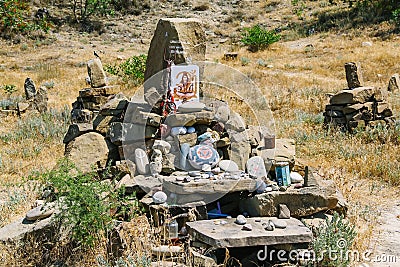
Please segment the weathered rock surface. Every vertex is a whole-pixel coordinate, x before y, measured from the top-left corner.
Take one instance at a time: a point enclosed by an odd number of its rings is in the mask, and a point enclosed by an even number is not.
[[[150,88],[155,86],[161,95],[166,91],[167,85],[166,75],[161,74],[151,80],[149,78],[167,68],[167,63],[165,57],[169,59],[171,55],[174,56],[174,64],[188,63],[191,61],[204,61],[206,49],[206,38],[200,21],[195,19],[187,18],[164,18],[159,20],[149,48],[148,56],[146,64],[145,79],[145,93]],[[177,52],[175,57],[171,50],[179,51]]]
[[[94,58],[96,59],[89,60],[87,64],[88,72],[90,78],[91,84],[92,87],[95,88],[102,87],[107,85],[106,76],[101,62],[99,58]]]
[[[290,188],[286,191],[274,191],[257,195],[251,198],[242,201],[240,204],[241,209],[247,212],[252,216],[279,216],[279,204],[285,204],[289,210],[292,217],[298,218],[314,214],[321,211],[332,210],[337,210],[340,212],[345,212],[346,208],[346,204],[341,194],[336,187],[333,181],[329,180],[319,180],[318,186],[306,187],[299,189]]]
[[[374,87],[358,87],[358,88],[351,90],[344,90],[338,93],[330,98],[330,104],[340,105],[343,104],[350,104],[363,103],[372,101],[376,100],[377,101],[382,101],[383,94],[381,90]]]
[[[345,66],[346,78],[349,90],[350,89],[352,89],[363,86],[362,85],[363,81],[360,64],[357,64],[353,62],[348,62],[350,63],[346,63]]]
[[[36,89],[34,82],[31,78],[27,77],[24,83],[24,88],[25,92],[26,100],[30,100],[34,98],[37,92]]]
[[[237,132],[241,132],[245,130],[246,128],[246,124],[242,117],[237,113],[235,112],[231,112],[229,118],[230,119],[226,122],[225,127],[228,130],[236,131]]]
[[[394,74],[390,79],[388,85],[388,91],[395,92],[395,91],[399,91],[400,85],[400,77],[398,73]]]
[[[79,169],[83,172],[89,172],[92,170],[92,166],[96,167],[100,167],[104,168],[111,154],[110,150],[116,149],[116,147],[104,138],[101,134],[93,132],[89,132],[82,135],[76,138],[72,141],[66,145],[65,156],[71,160],[76,166]]]
[[[146,138],[154,138],[157,130],[155,127],[142,125],[126,123],[115,122],[110,124],[109,129],[107,133],[107,137],[109,138],[112,143],[119,145],[123,142],[138,141],[142,141],[144,142]]]
[[[63,143],[66,144],[68,143],[77,137],[88,132],[93,131],[93,127],[92,123],[75,123],[70,125],[66,134],[63,140]]]

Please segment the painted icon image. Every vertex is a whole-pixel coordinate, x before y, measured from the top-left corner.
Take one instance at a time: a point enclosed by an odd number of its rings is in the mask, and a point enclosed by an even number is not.
[[[191,101],[199,101],[199,67],[196,65],[174,66],[174,64],[171,68],[171,86],[175,103],[178,106],[184,102]]]

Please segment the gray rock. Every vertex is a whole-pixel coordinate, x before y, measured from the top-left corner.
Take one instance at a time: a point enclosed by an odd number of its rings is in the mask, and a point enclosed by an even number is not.
[[[230,116],[228,121],[226,122],[225,127],[228,130],[232,130],[237,132],[241,132],[245,130],[246,128],[246,124],[242,117],[237,113],[235,112],[231,112]]]
[[[156,127],[159,127],[161,122],[162,117],[159,115],[155,113],[145,112],[138,108],[128,115],[125,115],[124,122],[127,123],[139,124],[144,125],[148,125]],[[127,110],[125,114],[129,114]]]
[[[63,143],[66,144],[68,143],[77,137],[82,135],[83,134],[93,131],[93,125],[90,123],[75,123],[70,125],[66,134],[63,140]]]
[[[102,64],[99,58],[94,58],[96,59],[89,60],[87,64],[88,74],[90,78],[92,88],[96,88],[103,87],[107,85],[106,75],[103,68]]]
[[[269,231],[273,231],[275,230],[275,226],[273,222],[271,221],[273,220],[269,220],[265,223],[263,223],[263,226],[265,230]]]
[[[348,88],[352,89],[357,88],[362,86],[363,79],[362,77],[361,68],[360,64],[357,64],[353,62],[348,62],[350,63],[345,63],[346,81],[347,79]]]
[[[47,203],[43,205],[41,205],[32,209],[26,213],[26,220],[33,221],[40,220],[49,217],[54,213],[55,209],[55,204],[53,203]]]
[[[231,172],[235,172],[239,171],[239,167],[238,166],[234,161],[230,160],[221,160],[218,164],[219,168],[224,171]]]
[[[19,114],[21,114],[25,112],[30,108],[30,104],[27,102],[18,102],[17,105],[17,110]]]
[[[153,138],[156,136],[157,128],[150,126],[141,125],[126,123],[115,122],[110,124],[106,135],[110,140],[113,144],[119,145],[124,142],[140,141],[144,142],[146,138]]]
[[[251,151],[251,147],[249,143],[247,142],[232,142],[229,151],[228,149],[229,159],[233,161],[238,165],[239,169],[244,170],[246,167],[246,163],[249,158]]]
[[[275,227],[276,228],[285,229],[287,226],[287,222],[283,219],[275,219],[271,220]]]
[[[110,128],[111,123],[117,122],[121,122],[121,120],[119,117],[113,116],[107,116],[97,115],[93,122],[93,129],[100,133],[106,135]]]
[[[178,112],[185,113],[197,112],[201,111],[205,108],[205,104],[200,102],[197,102],[192,101],[181,104],[178,108]]]
[[[166,124],[171,127],[186,126],[191,126],[195,124],[196,122],[196,115],[195,117],[194,113],[183,113],[179,114],[177,113],[175,114],[171,114],[166,118],[165,123]]]
[[[189,113],[195,116],[195,123],[198,124],[203,124],[207,125],[211,123],[213,121],[214,117],[214,113],[210,111],[199,111],[201,112],[197,112]],[[190,126],[192,125],[188,125],[186,126]]]
[[[159,191],[155,193],[154,193],[152,197],[154,203],[157,204],[162,204],[166,202],[167,200],[167,196],[164,192],[160,191]]]
[[[71,160],[75,165],[79,169],[83,172],[91,172],[93,167],[97,167],[99,166],[104,168],[116,147],[103,137],[100,133],[90,132],[77,137],[72,141],[66,145],[65,152],[65,156]]]
[[[373,87],[358,87],[358,88],[351,90],[343,90],[339,92],[330,98],[330,104],[333,105],[353,104],[360,103],[364,103],[374,101],[381,101],[385,98],[384,94],[381,89]]]
[[[343,195],[338,190],[334,182],[335,181],[318,179],[318,186],[306,187],[298,189],[289,188],[285,191],[274,191],[256,195],[250,198],[241,201],[239,205],[241,210],[245,210],[252,216],[279,216],[279,205],[284,203],[290,211],[290,217],[300,218],[323,211],[330,210],[335,210],[341,213],[346,213],[347,207],[347,203],[343,199]]]
[[[284,204],[279,204],[279,213],[278,218],[281,219],[288,219],[292,216],[290,216],[290,211],[288,207]]]
[[[152,148],[153,149],[157,149],[161,151],[164,155],[169,153],[171,149],[171,144],[163,140],[155,140],[153,145]]]
[[[116,188],[125,188],[125,193],[130,194],[131,194],[136,191],[135,190],[135,189],[138,185],[135,180],[130,176],[132,175],[126,174],[117,184]]]
[[[230,116],[230,112],[231,112],[228,106],[228,105],[224,104],[226,105],[222,105],[217,108],[214,116],[214,120],[218,121],[219,122],[225,123],[229,120]]]
[[[190,151],[190,145],[188,144],[181,144],[180,147],[181,154],[180,155],[180,165],[181,169],[185,170],[189,167],[188,160],[188,155]]]
[[[253,228],[251,224],[247,224],[247,223],[243,225],[242,230],[248,231],[252,231]]]
[[[160,174],[162,172],[163,168],[163,162],[161,161],[154,161],[149,163],[149,169],[150,173],[154,176]]]
[[[137,171],[141,174],[145,174],[149,173],[149,161],[148,156],[144,150],[140,148],[137,148],[135,151],[135,161],[137,169]]]
[[[235,221],[235,223],[241,225],[245,225],[247,223],[247,219],[242,215],[238,215]]]
[[[292,139],[276,139],[275,145],[275,149],[266,149],[263,147],[258,147],[256,151],[257,155],[262,157],[266,166],[271,166],[271,165],[276,163],[277,162],[289,162],[289,164],[293,166],[295,162],[295,141]]]
[[[177,138],[179,142],[179,144],[183,144],[186,143],[190,145],[191,147],[195,145],[196,145],[197,141],[197,135],[196,133],[192,133],[190,134],[177,135],[176,139]]]
[[[400,77],[398,73],[397,73],[393,75],[392,75],[389,81],[388,86],[388,91],[395,92],[395,91],[399,91],[400,85]]]
[[[147,90],[144,95],[145,101],[152,107],[153,107],[158,103],[162,101],[162,97],[159,93],[155,87],[152,87]]]
[[[48,101],[47,88],[43,86],[41,86],[34,97],[33,102],[34,103],[32,103],[35,109],[42,113],[47,111],[47,105]]]
[[[37,92],[36,89],[35,85],[32,79],[28,77],[26,79],[24,83],[24,88],[25,92],[26,100],[30,100],[34,98]]]
[[[206,37],[199,20],[190,18],[164,18],[159,20],[150,45],[146,65],[144,89],[146,94],[147,90],[152,87],[159,88],[161,92],[165,92],[167,88],[167,80],[165,76],[167,72],[163,73],[161,72],[165,67],[164,53],[160,53],[160,51],[165,51],[169,52],[170,46],[178,46],[181,53],[176,55],[174,62],[176,65],[193,61],[205,61],[206,43]],[[154,75],[153,79],[149,79]]]
[[[246,163],[246,166],[247,172],[251,177],[258,178],[267,177],[267,172],[265,167],[263,158],[259,156],[253,156],[255,157],[251,157]]]
[[[202,171],[207,172],[211,172],[212,168],[211,169],[211,165],[206,164],[202,166]]]

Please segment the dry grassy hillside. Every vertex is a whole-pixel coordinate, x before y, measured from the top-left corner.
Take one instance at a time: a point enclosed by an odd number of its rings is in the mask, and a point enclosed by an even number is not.
[[[169,16],[197,17],[203,20],[208,39],[207,46],[207,59],[229,65],[251,77],[266,96],[275,119],[278,137],[292,138],[296,140],[297,157],[317,169],[323,177],[334,180],[347,198],[349,203],[349,220],[358,227],[358,235],[355,247],[363,249],[374,245],[371,241],[381,209],[400,197],[400,158],[400,123],[391,129],[368,130],[352,135],[324,128],[322,112],[328,101],[327,94],[346,88],[344,63],[353,61],[361,63],[365,84],[385,88],[391,75],[399,71],[399,36],[395,34],[396,27],[387,22],[357,25],[353,19],[339,12],[348,10],[346,5],[329,5],[328,1],[240,1],[233,7],[223,1],[184,1],[180,6],[174,1],[151,1],[151,9],[140,14],[122,17],[100,18],[104,28],[101,34],[96,31],[90,33],[75,31],[71,26],[56,26],[46,39],[21,38],[17,44],[9,40],[0,40],[0,85],[14,84],[18,90],[10,97],[23,97],[23,84],[26,77],[31,77],[37,86],[47,82],[55,84],[48,89],[50,112],[43,115],[32,113],[19,117],[0,114],[0,227],[24,215],[38,195],[34,182],[25,181],[32,172],[52,168],[65,151],[62,139],[67,127],[69,110],[80,89],[85,88],[86,61],[93,58],[93,51],[105,51],[101,56],[103,64],[118,64],[124,58],[146,53],[158,18]],[[252,53],[238,43],[241,29],[260,22],[269,27],[281,30],[282,40],[263,51]],[[389,92],[389,99],[396,117],[400,119],[400,92]],[[233,61],[223,61],[224,51],[234,51],[239,53],[238,59]],[[120,84],[122,91],[129,96],[135,92],[136,87]],[[0,89],[0,101],[9,97],[4,91]],[[58,11],[55,7],[49,10],[55,14],[62,14],[65,10]],[[111,77],[113,84],[121,83],[119,79]],[[322,15],[331,25],[318,20]],[[363,42],[371,42],[367,47]]]

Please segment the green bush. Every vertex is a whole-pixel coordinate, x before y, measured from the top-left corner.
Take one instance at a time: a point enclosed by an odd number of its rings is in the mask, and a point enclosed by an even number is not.
[[[321,227],[316,230],[316,238],[313,240],[311,245],[317,257],[318,262],[316,262],[317,266],[324,266],[341,267],[348,266],[351,259],[346,255],[349,255],[348,251],[350,250],[355,239],[356,235],[355,227],[345,220],[344,217],[335,212],[332,219],[326,218],[326,227]]]
[[[268,30],[264,28],[259,25],[256,25],[250,28],[245,28],[243,34],[242,32],[242,37],[241,41],[243,44],[248,46],[250,51],[254,52],[265,49],[270,45],[274,43],[279,41],[281,37],[282,36],[278,34],[273,30]]]
[[[88,174],[83,174],[77,169],[73,163],[66,159],[62,159],[58,163],[56,168],[50,171],[40,174],[35,175],[31,178],[41,181],[49,187],[54,189],[55,195],[60,211],[56,218],[71,230],[73,240],[79,245],[88,248],[94,246],[105,239],[108,231],[114,227],[114,219],[120,216],[126,216],[127,208],[134,212],[129,215],[134,215],[137,210],[138,202],[133,206],[127,207],[124,196],[124,188],[115,189],[115,180],[110,183],[106,183],[99,180],[95,172]]]
[[[11,33],[22,32],[28,32],[40,29],[47,33],[51,27],[51,23],[45,18],[33,20],[30,16],[30,1],[24,0],[0,0],[0,31]]]
[[[134,85],[140,85],[144,80],[144,72],[145,72],[147,56],[143,54],[138,56],[134,56],[128,59],[124,62],[118,65],[109,65],[105,66],[105,70],[109,73],[121,77],[123,81],[127,83],[131,83]]]

